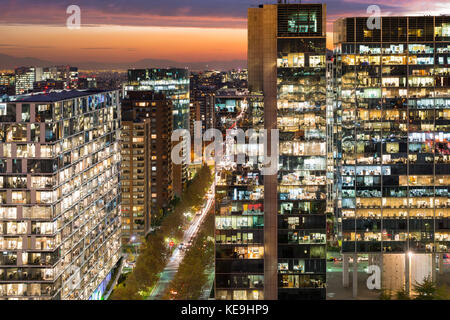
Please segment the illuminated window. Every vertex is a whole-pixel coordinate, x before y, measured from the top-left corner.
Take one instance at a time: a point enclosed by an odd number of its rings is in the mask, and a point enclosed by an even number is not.
[[[311,67],[323,67],[325,64],[325,56],[310,56],[309,61]]]
[[[450,23],[443,23],[442,26],[438,27],[435,27],[435,32],[436,36],[441,37],[449,37],[450,35]]]
[[[317,32],[317,18],[316,13],[298,13],[291,15],[289,20],[288,21],[288,32],[296,33],[300,33]]]
[[[409,29],[409,33],[408,31],[409,36],[423,37],[424,33],[424,29]]]
[[[373,31],[371,30],[364,30],[364,37],[367,38],[372,38],[373,34]]]

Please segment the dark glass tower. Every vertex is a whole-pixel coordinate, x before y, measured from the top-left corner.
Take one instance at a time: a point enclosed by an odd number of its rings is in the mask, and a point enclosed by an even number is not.
[[[321,4],[273,4],[249,9],[249,87],[251,91],[264,93],[264,117],[266,130],[279,129],[279,163],[277,175],[264,176],[264,208],[265,212],[264,231],[264,291],[265,299],[325,299],[326,271],[326,239],[327,185],[326,172],[327,168],[326,89],[326,6]]]
[[[215,283],[215,298],[222,300],[264,300],[264,184],[259,165],[254,157],[245,156],[245,163],[238,164],[233,160],[215,165],[219,168],[216,183],[216,209],[215,246],[216,250],[215,269],[216,274]],[[217,92],[215,97],[216,125],[225,136],[228,128],[238,128],[245,131],[249,129],[257,130],[262,129],[262,110],[263,106],[262,95],[250,95],[246,93],[231,91],[225,92]],[[247,147],[254,155],[257,151],[257,145],[252,144]],[[242,145],[235,148],[239,154],[242,150]],[[248,137],[245,142],[249,144]],[[223,169],[218,167],[223,165]]]

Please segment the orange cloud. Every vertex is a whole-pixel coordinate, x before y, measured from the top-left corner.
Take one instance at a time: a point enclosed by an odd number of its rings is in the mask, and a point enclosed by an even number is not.
[[[23,26],[0,26],[0,34],[4,35],[1,41],[4,46],[0,48],[2,52],[10,55],[35,57],[47,60],[77,62],[75,61],[131,62],[147,58],[156,58],[187,62],[196,61],[246,59],[246,41],[247,33],[246,29],[192,28],[164,27],[99,26],[83,27],[79,30],[70,30],[64,27],[50,26]]]

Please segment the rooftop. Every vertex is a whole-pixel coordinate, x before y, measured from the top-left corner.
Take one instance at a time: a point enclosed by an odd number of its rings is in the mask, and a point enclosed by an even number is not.
[[[89,90],[72,90],[52,91],[48,93],[41,93],[24,95],[19,97],[15,102],[55,102],[63,100],[67,100],[80,97],[92,95],[100,93],[108,92],[114,90],[99,90],[91,89]]]

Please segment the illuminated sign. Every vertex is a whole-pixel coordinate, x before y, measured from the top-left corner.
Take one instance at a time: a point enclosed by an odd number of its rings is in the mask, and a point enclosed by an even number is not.
[[[106,290],[107,285],[111,279],[112,275],[112,272],[110,272],[97,288],[89,298],[89,300],[104,300],[104,294]]]

